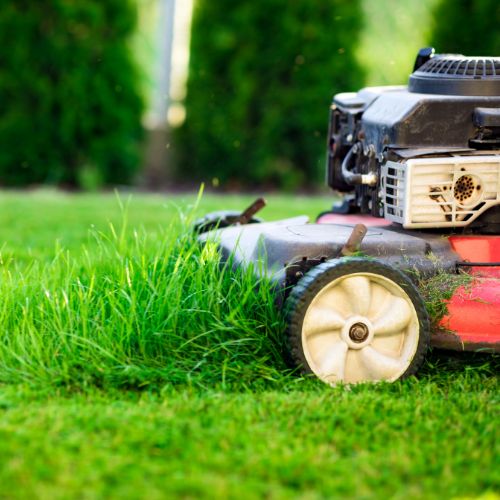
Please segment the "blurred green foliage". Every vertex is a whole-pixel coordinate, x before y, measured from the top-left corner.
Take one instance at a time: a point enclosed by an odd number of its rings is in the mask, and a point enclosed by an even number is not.
[[[0,114],[0,184],[5,185],[21,185],[35,183],[52,183],[92,188],[104,183],[128,183],[139,165],[140,123],[142,104],[138,88],[138,76],[127,42],[135,28],[136,14],[134,5],[129,0],[45,0],[41,2],[27,0],[5,1],[0,4]]]
[[[357,52],[359,61],[366,73],[365,85],[369,86],[388,85],[406,85],[414,64],[417,53],[420,48],[428,45],[431,37],[433,8],[440,0],[376,0],[362,0],[364,25],[362,30],[359,48]]]
[[[433,12],[433,35],[430,41],[438,53],[459,53],[471,56],[500,56],[500,0],[441,0]]]
[[[178,136],[181,153],[181,175],[210,181],[214,177],[222,184],[232,186],[247,185],[281,186],[290,188],[314,183],[324,175],[324,148],[330,99],[335,92],[355,90],[363,83],[363,73],[354,57],[363,21],[359,1],[326,0],[321,2],[306,0],[268,0],[264,2],[235,2],[231,0],[197,0],[193,19],[190,70],[186,103],[187,119]]]

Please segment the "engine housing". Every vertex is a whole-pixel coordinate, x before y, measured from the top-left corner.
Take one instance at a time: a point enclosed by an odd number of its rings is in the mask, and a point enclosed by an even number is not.
[[[349,194],[349,209],[387,218],[408,228],[436,227],[485,226],[477,223],[486,212],[498,213],[500,182],[500,57],[467,57],[460,55],[434,55],[433,49],[422,49],[419,53],[408,86],[369,87],[354,93],[335,94],[331,108],[328,138],[327,181],[331,188]],[[500,215],[488,221],[488,226],[500,225]]]

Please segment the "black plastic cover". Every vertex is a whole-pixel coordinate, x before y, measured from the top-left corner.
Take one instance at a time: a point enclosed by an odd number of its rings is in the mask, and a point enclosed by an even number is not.
[[[466,57],[462,55],[450,54],[433,56],[410,75],[408,90],[413,93],[465,96],[500,96],[500,57]]]
[[[479,127],[500,127],[500,108],[476,108],[474,112],[474,124]]]

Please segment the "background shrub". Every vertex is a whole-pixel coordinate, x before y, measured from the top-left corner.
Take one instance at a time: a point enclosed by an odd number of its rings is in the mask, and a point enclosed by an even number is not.
[[[186,105],[187,119],[178,136],[181,153],[181,171],[200,179],[218,179],[221,183],[294,187],[315,182],[324,175],[324,150],[329,102],[334,92],[356,90],[362,82],[362,73],[355,61],[354,54],[362,23],[359,1],[326,0],[320,3],[303,0],[269,0],[265,2],[235,2],[231,0],[197,0],[192,27],[191,58]]]
[[[432,43],[438,53],[460,53],[471,56],[500,56],[500,2],[496,0],[441,0],[433,12],[434,30],[432,38]]]
[[[142,106],[138,91],[138,76],[126,41],[135,29],[135,9],[131,2],[124,0],[88,0],[81,2],[70,0],[45,0],[41,2],[17,0],[0,3],[0,133],[0,184],[5,185],[20,185],[31,183],[84,184],[86,188],[103,183],[125,183],[130,181],[138,165],[138,142],[141,130],[140,121]]]

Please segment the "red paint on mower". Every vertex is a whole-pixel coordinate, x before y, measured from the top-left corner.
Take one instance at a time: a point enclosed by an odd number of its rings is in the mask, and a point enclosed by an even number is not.
[[[496,236],[487,236],[471,235],[469,236],[453,236],[449,237],[450,244],[455,251],[459,254],[463,261],[483,263],[496,263],[500,262],[500,237]],[[478,266],[470,268],[474,273],[478,273],[484,276],[500,278],[500,267],[482,267]]]
[[[479,350],[484,349],[500,351],[500,267],[472,266],[469,269],[473,277],[472,283],[459,287],[448,302],[448,314],[441,320],[440,325],[445,332],[435,334],[433,338],[433,344],[437,346],[465,350]],[[500,263],[500,238],[496,236],[472,236],[453,236],[449,238],[450,244],[465,262],[478,263]]]
[[[367,227],[386,226],[390,225],[393,223],[387,219],[361,214],[341,214],[330,212],[326,212],[319,215],[316,220],[317,223],[326,224],[363,224]]]

